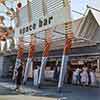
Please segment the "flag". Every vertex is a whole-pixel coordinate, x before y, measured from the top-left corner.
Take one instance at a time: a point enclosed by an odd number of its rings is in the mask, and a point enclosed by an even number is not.
[[[65,43],[63,53],[65,56],[69,51],[70,53],[70,50],[72,46],[73,33],[72,28],[72,24],[71,11],[70,3],[68,2],[71,0],[64,0],[64,3],[65,7],[69,7],[69,21],[65,23],[64,24],[65,33],[66,33],[65,39]],[[65,13],[66,13],[66,12],[65,11]]]
[[[65,43],[63,53],[61,66],[60,77],[59,75],[58,89],[60,89],[63,85],[63,83],[67,70],[68,56],[67,54],[70,52],[72,45],[73,36],[72,27],[72,21],[68,22],[64,24],[65,28],[65,32],[67,33],[65,37]]]
[[[35,52],[36,48],[36,39],[33,34],[32,36],[31,34],[31,39],[30,46],[29,50],[28,57],[25,69],[23,82],[25,83],[26,82],[28,77],[32,78],[33,74],[32,76],[33,72],[33,63],[32,59],[33,61],[33,56]]]
[[[44,69],[46,65],[49,52],[51,46],[51,42],[52,38],[51,40],[52,37],[51,30],[47,30],[49,31],[46,31],[46,38],[44,42],[43,56],[41,62],[41,64],[39,74],[38,85],[42,84],[41,83],[42,78],[43,80]]]
[[[23,35],[19,37],[19,38],[18,51],[16,61],[14,70],[13,79],[14,80],[18,74],[17,68],[18,69],[20,67],[21,63],[23,60],[24,48],[24,44]]]
[[[48,56],[51,45],[51,40],[52,36],[51,32],[48,31],[46,34],[46,39],[45,40],[43,53],[43,57],[47,57]]]

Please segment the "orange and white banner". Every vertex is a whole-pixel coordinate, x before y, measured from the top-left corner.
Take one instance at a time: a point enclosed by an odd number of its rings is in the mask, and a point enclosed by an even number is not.
[[[31,37],[30,47],[29,50],[28,57],[25,69],[24,77],[23,82],[25,83],[26,82],[28,77],[31,77],[32,79],[33,75],[33,60],[32,62],[33,58],[36,48],[36,39],[33,34]]]
[[[73,33],[72,30],[72,22],[71,21],[67,23],[65,23],[65,32],[67,33],[65,39],[64,52],[65,55],[69,52],[72,46]]]
[[[18,73],[17,70],[20,66],[23,60],[24,48],[24,41],[23,36],[22,34],[19,38],[18,51],[16,61],[14,70],[13,79],[15,79]]]
[[[65,39],[65,43],[63,53],[61,66],[59,79],[58,86],[58,90],[60,91],[63,85],[65,76],[67,71],[67,68],[68,64],[67,66],[68,62],[68,57],[69,59],[68,54],[70,52],[72,45],[73,36],[72,27],[72,22],[71,21],[69,22],[64,24],[65,28],[66,35]]]
[[[72,45],[73,36],[72,27],[72,22],[71,21],[69,22],[64,24],[65,28],[65,32],[67,33],[65,39],[65,43],[63,53],[61,66],[59,79],[58,86],[58,90],[60,91],[63,85],[65,76],[67,71],[67,68],[68,64],[67,66],[68,62],[68,57],[69,59],[68,54],[70,52]]]
[[[48,56],[51,45],[52,35],[51,31],[47,30],[49,31],[46,31],[46,37],[44,45],[43,56],[43,57],[47,57]]]
[[[41,83],[42,78],[43,80],[43,73],[44,75],[43,71],[44,73],[44,69],[46,65],[49,52],[51,45],[52,38],[52,34],[51,30],[47,30],[49,31],[46,31],[46,38],[44,44],[43,57],[42,57],[40,69],[39,74],[38,85],[42,84]]]

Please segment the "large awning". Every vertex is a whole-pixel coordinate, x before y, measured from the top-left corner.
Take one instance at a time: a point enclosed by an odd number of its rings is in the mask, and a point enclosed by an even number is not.
[[[94,10],[89,10],[86,16],[86,17],[83,18],[78,29],[77,36],[78,37],[83,38],[84,40],[88,40],[88,41],[97,43],[100,41],[99,37],[100,39],[100,36],[98,32],[100,31],[100,26],[99,28],[100,23],[99,18],[100,20],[100,12],[98,12]]]

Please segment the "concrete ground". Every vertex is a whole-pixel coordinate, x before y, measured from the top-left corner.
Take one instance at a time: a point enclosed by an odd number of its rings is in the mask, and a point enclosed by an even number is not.
[[[39,96],[35,96],[26,94],[26,95],[23,93],[16,93],[16,91],[15,91],[10,88],[4,87],[0,85],[0,100],[57,100],[57,99],[53,97],[49,97],[41,96],[43,97]]]
[[[29,96],[21,95],[17,95],[11,96],[13,95],[8,95],[6,96],[0,96],[0,100],[57,100],[57,99],[45,97],[41,97],[37,96],[39,97],[35,96]]]
[[[29,100],[27,99],[32,100],[100,100],[100,88],[98,87],[99,88],[95,87],[97,88],[93,87],[86,87],[76,86],[68,85],[64,87],[62,93],[58,93],[57,91],[57,87],[54,85],[50,84],[46,84],[41,87],[41,89],[38,89],[31,86],[27,87],[25,86],[20,90],[23,92],[19,93],[15,93],[17,92],[14,90],[15,85],[11,83],[7,82],[0,82],[0,100]]]

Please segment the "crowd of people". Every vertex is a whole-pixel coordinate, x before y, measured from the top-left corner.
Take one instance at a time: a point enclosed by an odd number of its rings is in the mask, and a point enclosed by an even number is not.
[[[97,85],[96,82],[97,84],[96,75],[96,71],[95,73],[96,67],[95,69],[84,65],[85,66],[78,67],[80,66],[75,66],[74,68],[70,66],[68,68],[67,79],[67,83],[69,83],[77,85],[81,85],[86,86],[87,85],[92,86],[96,86]],[[20,87],[22,82],[23,73],[25,64],[21,63],[19,68],[17,70],[18,73],[16,77],[15,76],[16,80],[15,78],[16,82],[16,90],[19,90]],[[53,69],[54,71],[54,75],[53,79],[57,80],[58,82],[59,78],[60,70],[60,65],[57,66],[52,68],[55,68]],[[37,65],[36,68],[39,69],[39,65]]]
[[[95,70],[91,69],[87,68],[89,67],[84,67],[82,68],[76,68],[73,72],[72,78],[72,82],[73,84],[84,85],[96,86],[96,75]]]

